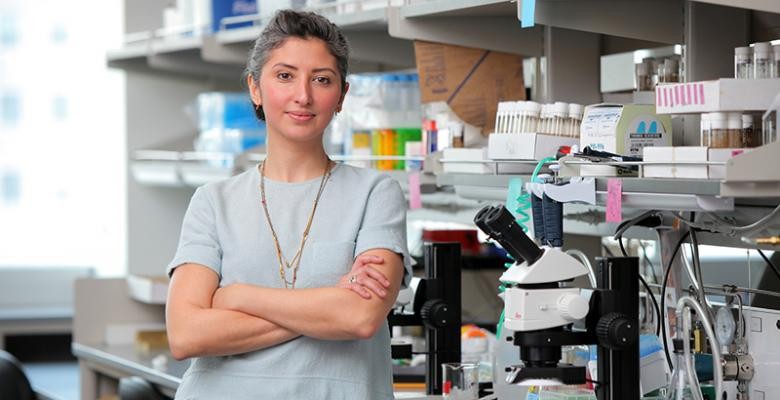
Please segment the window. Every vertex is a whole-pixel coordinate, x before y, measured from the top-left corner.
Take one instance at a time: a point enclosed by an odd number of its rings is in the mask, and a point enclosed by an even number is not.
[[[21,111],[20,99],[18,95],[10,93],[0,94],[0,122],[6,126],[14,126],[19,122]]]
[[[18,204],[21,196],[21,179],[18,173],[14,171],[9,170],[7,171],[0,172],[0,201],[6,206],[13,206]]]

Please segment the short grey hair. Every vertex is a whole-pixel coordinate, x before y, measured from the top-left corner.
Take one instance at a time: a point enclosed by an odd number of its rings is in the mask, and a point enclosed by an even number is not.
[[[342,94],[346,87],[346,78],[348,71],[349,47],[346,39],[339,27],[321,15],[310,12],[302,12],[291,10],[280,10],[275,14],[256,41],[250,53],[246,68],[243,75],[243,81],[247,82],[247,77],[251,76],[255,82],[259,84],[261,71],[270,56],[271,51],[283,45],[289,37],[295,37],[304,39],[315,38],[322,40],[332,55],[336,58],[338,71],[340,76]],[[256,114],[259,119],[266,120],[262,107],[256,107]]]

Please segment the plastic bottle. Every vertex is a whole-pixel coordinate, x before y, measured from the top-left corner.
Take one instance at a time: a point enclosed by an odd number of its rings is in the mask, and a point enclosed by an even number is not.
[[[438,132],[436,122],[435,120],[426,120],[423,125],[425,148],[426,154],[431,154],[437,151],[438,147],[437,145],[438,141]]]
[[[772,71],[774,70],[774,52],[771,43],[767,42],[754,43],[753,54],[754,76],[757,79],[764,79],[773,77]]]
[[[710,113],[702,113],[700,120],[700,145],[708,148],[710,139]]]
[[[709,120],[710,120],[709,147],[711,148],[727,148],[729,143],[727,124],[727,114],[720,112],[710,113]]]
[[[735,51],[734,68],[735,78],[740,79],[751,79],[753,76],[753,71],[752,48],[745,46],[747,47],[736,47]]]
[[[727,127],[728,131],[728,148],[743,148],[742,121],[742,117],[740,113],[728,113]]]
[[[754,129],[754,125],[753,116],[749,114],[742,114],[742,147],[756,147],[761,145],[759,135],[757,135],[757,130]]]

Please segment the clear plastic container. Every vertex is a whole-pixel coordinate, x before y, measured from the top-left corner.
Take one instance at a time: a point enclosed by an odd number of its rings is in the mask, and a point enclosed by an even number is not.
[[[650,71],[651,66],[643,62],[644,63],[635,64],[635,86],[638,91],[648,91],[653,90],[652,79],[652,75]]]
[[[539,122],[538,132],[544,134],[549,134],[550,116],[550,110],[551,104],[542,104],[541,106]]]
[[[664,74],[665,78],[664,82],[671,83],[675,83],[680,82],[679,63],[677,59],[673,58],[668,58],[664,60]]]
[[[702,113],[700,120],[700,145],[707,147],[709,146],[710,134],[710,113]]]
[[[773,77],[776,78],[780,77],[780,45],[774,45],[773,47],[774,59]]]
[[[757,79],[773,78],[774,62],[775,64],[774,53],[771,43],[767,42],[754,43],[753,54],[754,76]]]
[[[734,77],[738,79],[751,79],[753,76],[753,70],[752,49],[749,47],[735,47],[734,72]]]
[[[761,145],[761,138],[758,130],[754,128],[754,120],[752,115],[748,114],[742,114],[742,131],[743,147],[757,147]]]
[[[728,148],[739,148],[743,147],[742,115],[739,113],[728,113],[727,127],[728,133]]]
[[[768,144],[774,142],[776,139],[776,122],[777,112],[773,110],[767,114],[762,118],[762,144]]]
[[[716,112],[714,113],[710,113],[709,119],[710,123],[709,140],[707,141],[709,148],[728,148],[729,143],[729,139],[727,125],[727,113]]]

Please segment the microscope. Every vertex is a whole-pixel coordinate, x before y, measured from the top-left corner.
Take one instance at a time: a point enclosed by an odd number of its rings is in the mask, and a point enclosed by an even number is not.
[[[506,287],[504,294],[504,327],[515,332],[513,337],[506,337],[520,348],[521,364],[507,368],[507,383],[523,385],[582,384],[586,382],[586,368],[561,363],[561,346],[596,344],[598,349],[598,377],[593,380],[598,400],[628,400],[640,398],[639,371],[638,311],[639,305],[638,259],[633,257],[598,258],[597,286],[588,300],[580,289],[563,286],[575,278],[587,274],[587,268],[572,257],[557,249],[545,246],[539,247],[525,234],[510,212],[504,206],[487,206],[478,212],[474,220],[479,229],[498,242],[517,261],[500,278]],[[584,321],[585,330],[573,329],[574,323]]]

